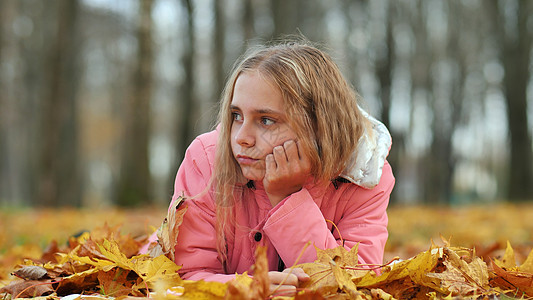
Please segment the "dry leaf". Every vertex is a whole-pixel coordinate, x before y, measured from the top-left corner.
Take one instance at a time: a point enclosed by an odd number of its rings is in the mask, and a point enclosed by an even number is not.
[[[48,273],[46,269],[40,266],[36,266],[33,265],[29,266],[24,266],[12,273],[16,276],[23,279],[32,280],[38,280],[44,278],[48,275]]]
[[[478,257],[474,257],[470,263],[468,263],[462,259],[456,252],[448,248],[444,248],[444,253],[447,259],[443,262],[446,267],[445,271],[441,273],[428,273],[426,276],[441,279],[441,287],[449,293],[466,296],[466,295],[479,294],[486,292],[490,288],[488,284],[488,272],[486,264]]]
[[[184,214],[186,213],[187,207],[182,205],[185,199],[182,197],[178,197],[175,202],[175,209],[169,209],[167,216],[160,227],[157,232],[158,242],[161,247],[164,254],[171,259],[174,259],[174,254],[177,237],[179,233],[179,227],[182,223]]]
[[[252,267],[254,273],[253,274],[252,280],[237,276],[235,280],[228,282],[227,291],[225,295],[225,299],[265,299],[269,297],[270,293],[270,279],[268,275],[268,261],[266,255],[266,247],[257,247],[255,255],[256,262]]]
[[[507,241],[507,245],[504,256],[501,260],[495,259],[494,260],[495,263],[500,267],[509,270],[516,268],[516,260],[515,256],[514,251],[509,241]]]
[[[533,274],[533,250],[531,250],[527,258],[526,259],[519,268],[518,268],[520,272],[529,273],[529,274]]]
[[[116,268],[108,272],[100,271],[97,276],[98,281],[101,294],[105,295],[109,297],[116,297],[125,296],[130,294],[133,284],[127,280],[129,270],[125,270],[118,268]]]
[[[330,260],[330,263],[334,276],[339,288],[345,292],[349,295],[351,299],[362,299],[362,294],[358,292],[356,286],[351,279],[353,277],[343,269],[338,266],[334,261],[335,260]]]
[[[336,267],[344,268],[343,272],[348,273],[351,278],[355,276],[361,276],[361,274],[365,274],[369,271],[362,271],[354,270],[357,266],[358,258],[357,253],[358,247],[356,244],[349,252],[342,246],[330,249],[322,250],[316,247],[315,248],[317,252],[317,259],[312,263],[308,263],[300,264],[296,266],[301,268],[310,276],[310,280],[303,283],[302,288],[320,292],[323,295],[336,295],[339,287],[339,283],[337,279],[334,275],[334,271],[331,262],[334,262]]]
[[[12,297],[19,296],[19,298],[32,298],[32,297],[48,295],[54,292],[54,290],[52,287],[51,280],[42,281],[32,280],[21,280],[10,283],[11,284],[0,289],[0,293],[7,293],[12,295]]]
[[[521,293],[526,293],[529,297],[533,297],[533,274],[514,271],[507,271],[500,267],[496,263],[492,263],[492,268],[497,277],[493,278],[492,281],[499,286],[507,289],[512,290],[515,295],[521,295]]]

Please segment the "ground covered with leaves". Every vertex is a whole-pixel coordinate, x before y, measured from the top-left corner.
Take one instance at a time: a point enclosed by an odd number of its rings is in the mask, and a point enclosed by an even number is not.
[[[181,299],[252,299],[271,298],[294,299],[422,299],[460,298],[479,299],[533,298],[533,205],[524,204],[515,206],[503,204],[468,207],[390,207],[389,212],[389,235],[384,266],[358,265],[356,248],[348,251],[341,247],[323,251],[317,249],[317,261],[296,266],[304,269],[312,279],[299,289],[299,295],[286,295],[280,291],[270,294],[264,249],[258,250],[253,278],[242,273],[233,281],[226,284],[183,280],[176,273],[179,268],[169,258],[168,243],[180,228],[163,227],[160,231],[163,242],[161,255],[137,255],[137,251],[166,215],[165,209],[119,210],[114,209],[90,210],[39,210],[1,209],[0,214],[0,299],[40,297],[55,298],[80,294],[85,298],[124,298],[141,297]],[[179,219],[179,214],[166,217]]]

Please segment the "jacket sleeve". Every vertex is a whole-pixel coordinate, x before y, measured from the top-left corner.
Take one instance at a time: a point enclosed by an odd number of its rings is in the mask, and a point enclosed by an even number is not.
[[[327,223],[320,209],[306,189],[302,190],[288,197],[272,210],[263,228],[266,234],[287,266],[291,266],[296,263],[311,262],[316,259],[316,252],[314,247],[308,247],[300,259],[296,261],[306,243],[310,241],[317,247],[321,249],[328,249],[337,247],[342,241],[336,238],[328,228]],[[390,194],[394,185],[394,179],[390,166],[387,161],[383,168],[383,175],[378,185],[372,189],[366,189],[354,185],[346,190],[344,196],[348,202],[345,207],[341,217],[336,224],[344,241],[344,248],[349,249],[359,243],[358,250],[359,264],[382,264],[385,244],[388,237],[387,226],[388,221],[386,211],[388,205]]]
[[[209,183],[212,173],[213,162],[209,160],[209,156],[201,140],[196,138],[187,150],[183,161],[177,173],[171,205],[169,209],[174,209],[174,201],[183,194],[186,198],[184,205],[187,205],[187,210],[180,226],[175,251],[175,263],[182,266],[179,272],[181,277],[185,279],[226,282],[234,278],[234,275],[225,275],[222,265],[219,259],[216,244],[215,217],[215,207],[212,195],[208,190]]]

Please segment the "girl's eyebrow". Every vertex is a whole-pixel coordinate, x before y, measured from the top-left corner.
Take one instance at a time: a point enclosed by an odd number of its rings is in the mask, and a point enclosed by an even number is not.
[[[283,113],[278,111],[266,108],[262,108],[264,109],[255,109],[254,108],[253,113],[260,114],[269,114],[282,115]],[[241,110],[238,106],[232,105],[230,106],[231,110]]]

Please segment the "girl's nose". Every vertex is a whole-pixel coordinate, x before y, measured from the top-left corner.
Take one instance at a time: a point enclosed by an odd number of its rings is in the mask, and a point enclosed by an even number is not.
[[[251,128],[251,125],[245,122],[239,125],[241,126],[239,127],[235,137],[236,143],[243,147],[251,147],[255,145],[255,136],[253,132],[253,128]]]

